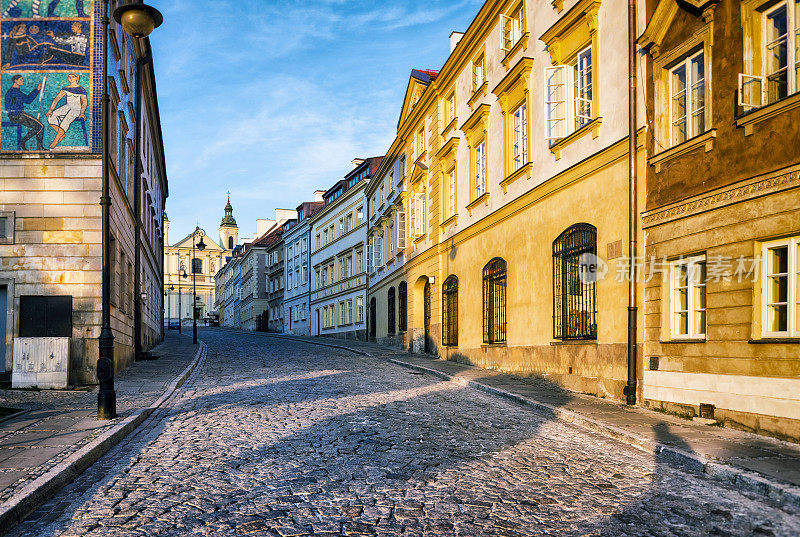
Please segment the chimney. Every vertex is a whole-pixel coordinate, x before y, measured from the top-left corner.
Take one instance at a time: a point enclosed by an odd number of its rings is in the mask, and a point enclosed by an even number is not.
[[[353,166],[354,169],[365,162],[365,159],[358,158],[354,158],[351,162],[352,162]]]
[[[450,35],[450,52],[452,53],[464,35],[464,33],[462,32],[453,31]]]
[[[317,202],[323,202],[324,198],[323,197],[326,191],[322,190],[317,190],[315,191],[314,192],[314,201]]]

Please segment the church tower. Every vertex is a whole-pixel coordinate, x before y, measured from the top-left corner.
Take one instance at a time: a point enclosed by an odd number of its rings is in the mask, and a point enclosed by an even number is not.
[[[232,250],[238,243],[238,226],[232,213],[233,209],[230,201],[230,197],[228,194],[228,200],[225,209],[225,214],[222,220],[219,228],[220,240],[221,240],[220,245],[227,250]]]

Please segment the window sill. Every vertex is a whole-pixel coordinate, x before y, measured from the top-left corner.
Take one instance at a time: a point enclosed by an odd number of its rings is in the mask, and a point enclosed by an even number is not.
[[[427,235],[424,234],[417,236],[412,239],[414,243],[419,243],[425,240],[426,236]]]
[[[482,195],[476,198],[467,205],[466,207],[469,213],[469,216],[472,216],[472,211],[477,207],[482,204],[488,205],[488,200],[490,195],[489,192],[484,192]]]
[[[507,194],[507,187],[521,177],[525,177],[526,179],[530,179],[533,166],[533,162],[528,162],[522,166],[511,174],[500,183],[500,185],[503,189],[503,194]]]
[[[417,157],[414,162],[414,165],[419,165],[423,163],[422,161],[426,158],[427,154],[427,150],[423,150]]]
[[[765,338],[747,340],[749,344],[800,344],[800,337],[763,337]]]
[[[507,51],[502,59],[502,63],[507,70],[509,65],[511,60],[514,55],[521,50],[527,49],[528,42],[529,36],[529,32],[525,32],[517,41],[512,48]]]
[[[550,145],[550,150],[554,155],[556,160],[560,159],[562,149],[575,141],[581,138],[588,133],[591,132],[593,140],[599,136],[599,128],[602,123],[602,117],[597,117],[582,127],[567,136],[557,140]]]
[[[440,224],[440,227],[443,229],[451,225],[456,223],[458,218],[458,214],[457,213],[449,217]]]
[[[800,106],[800,92],[792,95],[768,105],[752,110],[739,117],[735,121],[736,127],[744,127],[744,133],[746,137],[754,133],[754,126],[759,123],[775,116],[789,111]]]
[[[662,344],[682,344],[686,343],[690,344],[695,343],[705,343],[708,341],[704,338],[674,338],[676,339],[664,340],[660,340],[659,343]]]
[[[468,101],[468,105],[472,111],[475,104],[479,99],[487,94],[488,85],[488,81],[485,80],[479,87],[474,90],[472,95]]]
[[[710,152],[714,146],[716,135],[716,129],[712,129],[702,134],[692,138],[680,144],[655,155],[648,159],[648,164],[655,167],[655,172],[660,174],[662,164],[672,159],[692,151],[701,146],[704,146],[706,152]]]
[[[488,348],[492,348],[507,347],[507,342],[505,341],[501,341],[503,342],[485,343],[485,342],[481,344],[481,348],[485,349]]]
[[[551,346],[572,345],[596,345],[598,344],[596,339],[573,339],[569,340],[561,340],[549,342]]]

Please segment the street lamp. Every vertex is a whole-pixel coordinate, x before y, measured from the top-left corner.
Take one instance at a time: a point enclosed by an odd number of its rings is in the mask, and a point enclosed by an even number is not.
[[[197,270],[195,264],[195,247],[200,251],[204,251],[206,245],[203,241],[203,232],[198,225],[192,234],[192,258],[191,265],[193,284],[192,316],[193,324],[193,344],[197,344],[197,305],[196,282],[196,276]],[[200,241],[195,246],[195,239],[198,234],[200,237]]]
[[[178,322],[179,320],[178,329],[178,333],[182,335],[182,294],[180,284],[181,279],[186,279],[188,276],[184,268],[180,276],[179,282],[179,302],[178,307],[179,305]]]
[[[171,319],[170,303],[171,301],[171,294],[174,290],[174,285],[170,285],[168,289],[164,294],[166,299],[167,309],[167,320],[168,328],[170,327]]]
[[[101,331],[98,339],[99,349],[97,365],[97,375],[99,383],[98,400],[98,419],[106,420],[116,418],[116,395],[114,387],[114,338],[111,326],[111,270],[110,209],[111,205],[109,172],[110,156],[110,131],[109,127],[110,107],[110,99],[108,85],[108,64],[109,4],[108,0],[100,0],[102,4],[102,51],[103,55],[102,70],[103,91],[101,101],[102,145],[102,189],[101,193],[102,259],[102,306]],[[115,11],[115,16],[119,13],[118,23],[124,18],[123,29],[134,37],[141,38],[147,35],[162,22],[163,18],[158,11],[137,1],[136,3],[122,6]],[[138,212],[136,216],[138,222]]]

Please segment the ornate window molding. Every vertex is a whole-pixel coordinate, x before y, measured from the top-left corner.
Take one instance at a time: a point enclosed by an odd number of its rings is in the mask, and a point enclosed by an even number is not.
[[[532,109],[531,86],[531,77],[534,60],[530,58],[522,58],[508,73],[492,91],[498,98],[503,118],[503,125],[504,179],[501,183],[505,191],[509,184],[523,175],[529,180],[532,167],[530,160],[531,153],[530,113]],[[522,105],[526,106],[524,147],[525,162],[514,163],[514,146],[515,142],[514,129],[514,114]]]

